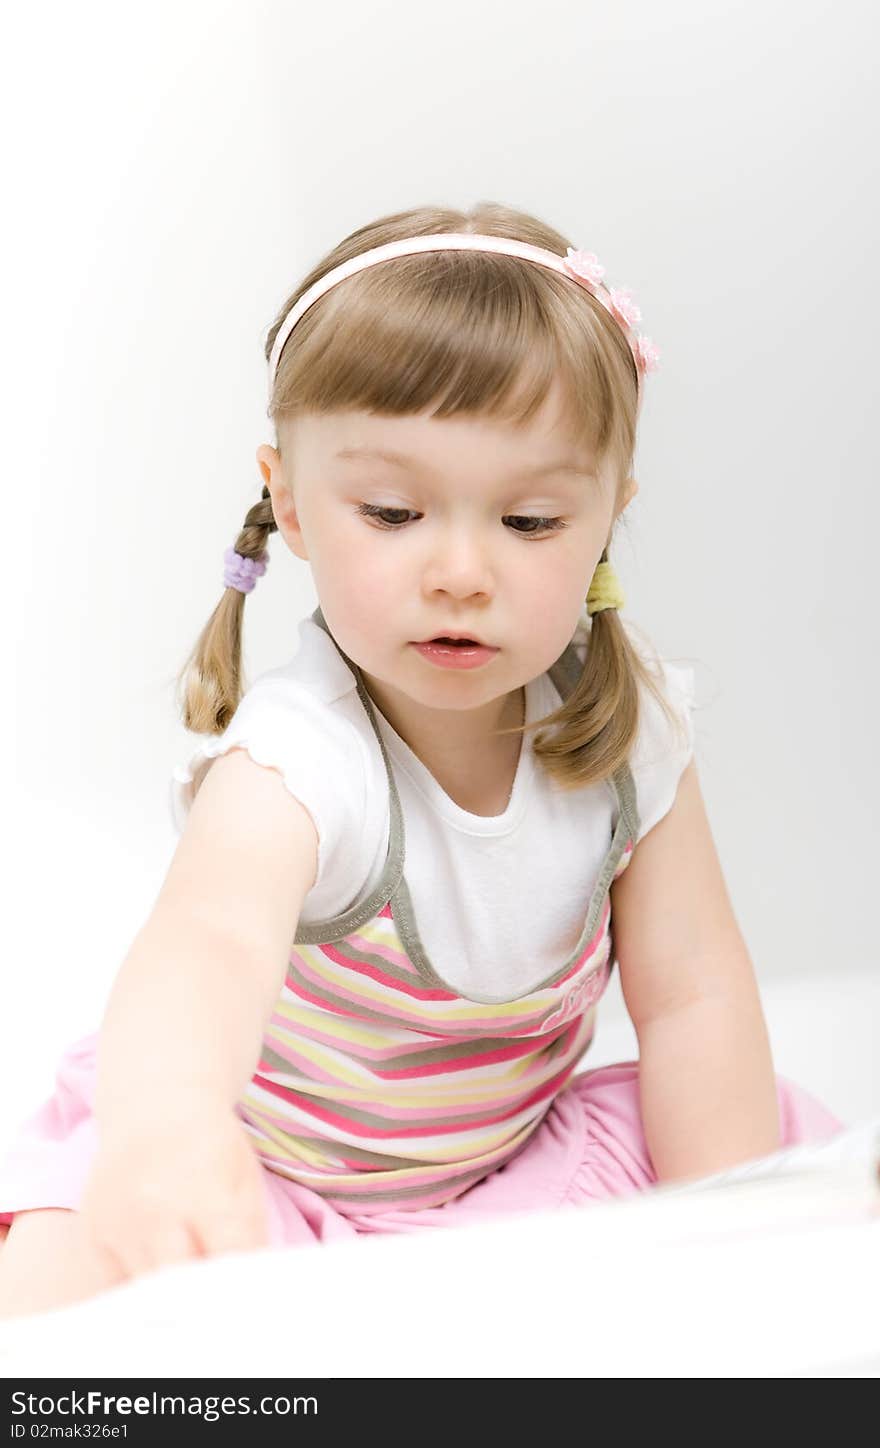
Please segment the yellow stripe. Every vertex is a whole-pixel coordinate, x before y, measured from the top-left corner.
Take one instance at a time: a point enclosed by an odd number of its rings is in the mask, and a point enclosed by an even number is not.
[[[365,1085],[365,1070],[356,1071],[352,1069],[348,1058],[328,1048],[274,1028],[265,1035],[263,1044],[271,1046],[273,1041],[289,1044],[291,1048],[317,1066],[342,1079],[356,1089],[368,1089]],[[301,1089],[299,1077],[289,1078],[291,1087],[296,1090]],[[325,1083],[311,1083],[316,1089],[320,1089]],[[271,1076],[271,1072],[261,1074]]]
[[[279,1150],[283,1161],[294,1161],[298,1160],[292,1155],[288,1134],[281,1128],[276,1127],[261,1117],[259,1105],[252,1108],[252,1114],[263,1135],[272,1141]],[[318,1149],[313,1150],[304,1144],[297,1144],[297,1151],[303,1160],[316,1168],[320,1168],[325,1159],[324,1154]]]
[[[557,991],[557,987],[548,987],[543,991],[533,993],[522,1000],[494,1006],[475,1003],[464,1007],[460,997],[455,997],[453,1002],[406,1000],[406,1006],[416,1012],[420,1009],[431,1010],[432,1014],[423,1016],[425,1025],[434,1025],[445,1020],[462,1021],[485,1019],[491,1020],[509,1017],[525,1017],[537,1014],[553,1001]],[[301,944],[295,948],[304,955],[325,984],[343,989],[346,973],[332,974],[333,969],[339,971],[339,967],[318,954],[317,948]],[[358,976],[356,995],[387,1009],[389,1005],[388,988],[376,988],[372,983],[368,984],[363,976]],[[459,1007],[453,1011],[449,1009],[450,1003]],[[398,1009],[405,1008],[398,1003]]]
[[[416,1079],[423,1082],[421,1094],[402,1095],[395,1089],[397,1082],[383,1080],[372,1074],[368,1065],[358,1076],[350,1070],[347,1057],[277,1031],[276,1039],[287,1040],[293,1048],[331,1074],[341,1076],[345,1084],[316,1081],[306,1078],[286,1078],[291,1090],[334,1101],[376,1102],[390,1107],[455,1106],[491,1102],[528,1071],[542,1052],[542,1048],[512,1062],[482,1087],[472,1080],[458,1092],[447,1085],[442,1090],[432,1091],[431,1082],[439,1079],[443,1073]],[[566,1054],[549,1058],[545,1072],[536,1072],[523,1086],[527,1090],[532,1090],[557,1073],[582,1049],[583,1037],[591,1031],[595,1004],[584,1018],[580,1031]],[[419,1092],[419,1086],[411,1077],[399,1083],[402,1091]],[[260,1073],[266,1080],[285,1073],[281,1068]],[[480,1064],[478,1060],[468,1073],[480,1073]]]
[[[305,1184],[313,1183],[323,1189],[329,1186],[351,1184],[356,1180],[362,1181],[365,1189],[380,1175],[383,1190],[408,1181],[417,1182],[429,1174],[433,1174],[438,1166],[449,1166],[451,1175],[457,1175],[482,1166],[485,1162],[485,1157],[494,1153],[494,1147],[465,1159],[445,1161],[441,1158],[428,1160],[421,1166],[343,1173],[338,1172],[314,1174],[303,1172],[301,1176]],[[531,1135],[535,1128],[530,1121],[513,1137],[502,1144],[514,1150]],[[436,1183],[437,1189],[442,1188],[443,1182],[441,1178]],[[376,1151],[375,1143],[370,1143],[368,1149]],[[400,1150],[395,1150],[394,1154],[401,1155]],[[367,1143],[357,1143],[365,1148]],[[417,1145],[421,1154],[421,1143]]]
[[[328,1015],[326,1011],[319,1012],[316,1008],[294,1004],[292,1000],[287,999],[285,986],[285,994],[276,1006],[275,1013],[306,1026],[310,1026],[327,1034],[337,1035],[366,1047],[380,1048],[388,1043],[387,1034],[377,1029],[351,1022],[334,1014],[329,1014],[332,1024],[328,1026]],[[405,1031],[401,1027],[401,1035],[410,1036],[412,1031]]]
[[[498,1077],[494,1088],[475,1088],[466,1093],[452,1093],[447,1091],[436,1094],[382,1095],[374,1088],[333,1087],[321,1082],[297,1081],[292,1087],[298,1094],[312,1096],[315,1100],[355,1105],[361,1109],[368,1109],[372,1106],[405,1109],[411,1108],[438,1111],[448,1107],[463,1107],[490,1106],[495,1103],[513,1108],[517,1101],[509,1099],[509,1083],[506,1078]],[[537,1075],[529,1082],[524,1084],[523,1095],[539,1088],[548,1079],[564,1067],[564,1063],[546,1072],[543,1076]],[[283,1114],[285,1102],[278,1097],[279,1114]],[[414,1121],[401,1121],[403,1127],[419,1125]],[[391,1128],[396,1123],[392,1120],[387,1123]]]
[[[377,1138],[338,1128],[339,1136],[325,1136],[328,1155],[340,1152],[347,1142],[381,1156],[383,1152],[396,1156],[414,1154],[424,1161],[457,1169],[466,1168],[474,1151],[484,1152],[509,1142],[510,1122],[488,1129],[463,1127],[454,1134],[444,1133],[442,1137],[428,1133],[424,1136],[393,1136]],[[266,1104],[248,1098],[248,1105],[254,1117],[291,1160],[297,1159],[293,1149],[286,1143],[284,1129],[262,1122],[261,1112],[271,1109],[272,1103]],[[302,1132],[315,1130],[315,1124],[307,1113],[302,1113],[302,1120],[292,1115],[290,1123],[291,1134],[299,1136]],[[528,1128],[547,1108],[546,1101],[531,1109],[529,1118],[521,1130]],[[402,1131],[412,1127],[418,1127],[418,1123],[396,1123]],[[318,1128],[327,1133],[332,1129],[325,1123],[318,1123]],[[360,1177],[362,1168],[353,1171],[347,1179]],[[463,1149],[469,1154],[463,1158],[455,1153]],[[298,1141],[295,1151],[299,1153],[302,1149]],[[322,1160],[320,1154],[315,1157],[316,1164]]]

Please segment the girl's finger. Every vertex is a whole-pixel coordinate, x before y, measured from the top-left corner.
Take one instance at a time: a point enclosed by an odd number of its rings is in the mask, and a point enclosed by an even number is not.
[[[225,1213],[206,1216],[198,1224],[197,1233],[198,1239],[205,1252],[209,1254],[227,1251],[247,1251],[269,1246],[269,1231],[264,1207],[260,1204],[259,1208],[253,1208],[236,1213]]]
[[[146,1243],[145,1254],[149,1264],[146,1270],[156,1270],[160,1267],[193,1259],[203,1255],[196,1239],[186,1223],[169,1219],[158,1222],[152,1227]]]

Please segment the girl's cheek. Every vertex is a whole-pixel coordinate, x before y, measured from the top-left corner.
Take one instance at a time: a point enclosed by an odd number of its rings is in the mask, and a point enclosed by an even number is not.
[[[361,549],[356,554],[351,551],[341,553],[335,566],[331,571],[330,587],[338,605],[344,609],[354,628],[376,616],[382,617],[387,623],[389,612],[393,614],[399,601],[400,582],[384,561],[378,559],[368,550]]]

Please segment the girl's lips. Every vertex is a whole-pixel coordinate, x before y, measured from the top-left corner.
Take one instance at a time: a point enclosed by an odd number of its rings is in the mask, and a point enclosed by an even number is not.
[[[471,637],[451,635],[453,636],[437,636],[421,641],[414,641],[423,644],[430,644],[447,643],[485,647],[493,647],[481,641]]]
[[[440,667],[466,669],[478,667],[490,660],[500,650],[486,645],[443,643],[434,640],[412,644],[425,659]]]

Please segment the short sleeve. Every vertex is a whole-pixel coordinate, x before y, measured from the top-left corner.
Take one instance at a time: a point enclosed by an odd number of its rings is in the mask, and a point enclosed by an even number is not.
[[[682,773],[694,755],[695,735],[693,715],[695,688],[694,670],[692,666],[675,663],[654,656],[652,672],[672,711],[673,719],[669,721],[656,698],[644,687],[641,698],[641,719],[635,747],[630,762],[635,787],[639,819],[639,840],[669,812],[674,801]]]
[[[269,676],[257,681],[245,695],[222,735],[200,736],[196,749],[173,769],[170,791],[170,810],[175,829],[182,833],[192,802],[212,759],[236,747],[244,747],[255,762],[279,771],[289,792],[307,809],[315,825],[318,841],[317,876],[309,896],[327,893],[328,874],[332,871],[334,881],[358,874],[362,866],[353,845],[362,838],[367,774],[364,745],[348,720],[294,681]]]

